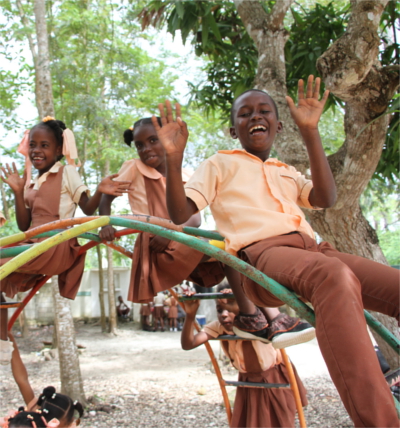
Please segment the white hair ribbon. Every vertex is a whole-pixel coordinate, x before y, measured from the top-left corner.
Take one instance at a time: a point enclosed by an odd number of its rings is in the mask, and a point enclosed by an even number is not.
[[[78,157],[78,154],[75,139],[73,132],[69,129],[68,128],[63,131],[63,149],[62,153],[65,157],[68,164],[73,166],[80,167],[81,163]],[[76,164],[74,159],[78,159],[78,163]]]

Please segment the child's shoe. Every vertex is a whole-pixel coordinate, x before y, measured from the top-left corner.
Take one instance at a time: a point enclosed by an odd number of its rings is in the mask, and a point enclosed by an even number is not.
[[[291,317],[285,314],[281,314],[274,318],[269,326],[263,313],[257,307],[257,312],[253,315],[244,315],[240,314],[234,321],[233,331],[240,337],[248,339],[256,339],[266,343],[271,343],[275,349],[280,349],[307,342],[315,338],[315,329],[309,323],[301,321],[300,319]],[[266,327],[262,320],[265,319]]]
[[[0,363],[1,365],[5,365],[10,364],[12,358],[13,346],[13,342],[9,340],[5,341],[6,340],[0,340]]]
[[[238,336],[242,338],[249,339],[256,339],[261,341],[265,343],[269,343],[272,341],[268,339],[268,322],[265,316],[257,306],[256,311],[253,315],[239,313],[239,315],[235,316],[233,328],[234,333]]]
[[[315,329],[312,325],[297,318],[290,317],[285,314],[280,314],[271,321],[268,338],[272,343],[273,347],[276,349],[286,348],[295,345],[307,342],[315,338],[316,334]]]

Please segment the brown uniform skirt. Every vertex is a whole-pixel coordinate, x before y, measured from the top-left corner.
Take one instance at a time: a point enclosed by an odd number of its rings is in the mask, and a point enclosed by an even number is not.
[[[295,419],[296,407],[293,393],[291,389],[242,388],[237,388],[231,424],[231,427],[295,427]],[[285,383],[289,384],[289,376],[285,365],[281,363],[261,373],[240,373],[238,381],[265,383]],[[300,393],[301,399],[303,406],[307,405],[306,391],[300,379],[294,366],[293,366]]]

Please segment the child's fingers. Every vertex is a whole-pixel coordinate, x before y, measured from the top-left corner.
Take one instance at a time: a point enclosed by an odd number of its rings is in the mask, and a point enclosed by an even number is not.
[[[166,100],[165,102],[167,113],[167,119],[168,123],[172,123],[174,121],[173,118],[172,106],[169,100]]]
[[[329,96],[329,92],[330,94],[329,90],[325,90],[325,91],[321,100],[320,99],[320,104],[321,102],[323,107],[324,106]]]
[[[301,79],[299,79],[298,84],[298,100],[304,99],[304,81]]]
[[[313,83],[314,77],[315,76],[311,75],[308,77],[307,84],[306,97],[309,98],[311,98],[313,93]]]
[[[7,162],[6,167],[8,174],[12,174],[12,171],[10,166]]]
[[[176,119],[178,122],[178,118],[181,119],[181,107],[179,103],[177,103],[175,104],[176,112]]]
[[[319,96],[321,80],[318,76],[315,81],[313,96],[313,98],[317,99],[318,101]]]
[[[156,116],[154,114],[151,118],[152,123],[156,131],[159,131],[161,128],[159,124]]]
[[[18,171],[14,162],[12,163],[13,169],[13,173],[18,173]]]
[[[293,100],[290,96],[286,96],[285,98],[287,102],[289,108],[291,109],[295,108],[295,105]]]
[[[165,113],[164,104],[162,103],[161,102],[158,106],[160,112],[160,116],[162,125],[163,126],[167,124],[167,121]]]

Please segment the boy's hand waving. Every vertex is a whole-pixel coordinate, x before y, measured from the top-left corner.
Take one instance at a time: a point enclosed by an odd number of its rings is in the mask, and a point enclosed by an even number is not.
[[[314,86],[313,84],[314,80],[314,76],[311,75],[308,77],[306,95],[304,91],[304,83],[302,79],[299,80],[298,85],[298,106],[296,107],[292,98],[286,95],[286,98],[292,117],[300,130],[305,128],[314,129],[318,127],[318,123],[322,113],[325,104],[329,94],[328,90],[325,91],[321,100],[319,102],[320,78],[316,78]]]
[[[159,104],[159,108],[162,126],[159,125],[155,116],[152,117],[152,122],[157,132],[158,137],[162,144],[165,150],[167,155],[176,154],[182,155],[185,149],[186,143],[189,135],[186,123],[181,118],[181,110],[180,105],[176,102],[176,120],[174,120],[172,107],[170,101],[166,100],[164,104]]]

